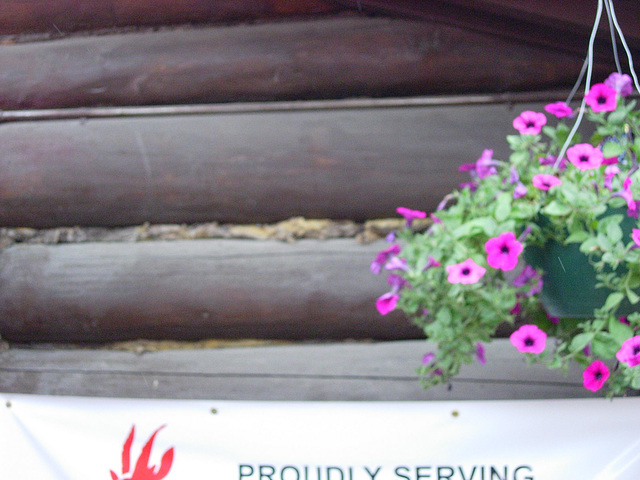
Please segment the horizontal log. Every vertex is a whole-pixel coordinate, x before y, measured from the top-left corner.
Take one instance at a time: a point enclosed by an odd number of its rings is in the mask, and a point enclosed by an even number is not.
[[[299,16],[312,16],[340,11],[340,7],[334,1],[326,0],[229,0],[224,1],[216,0],[83,0],[79,2],[70,2],[66,0],[5,0],[0,7],[0,35],[35,33],[47,33],[58,35],[85,30],[109,29],[121,27],[161,26],[166,25],[251,21]]]
[[[437,23],[367,18],[340,18],[309,22],[293,22],[65,38],[54,41],[2,45],[3,73],[0,77],[0,110],[94,106],[212,103],[221,102],[291,100],[360,97],[381,97],[480,92],[529,91],[573,86],[584,57],[521,44]],[[600,61],[595,75],[604,76],[612,70],[611,65]]]
[[[273,241],[204,240],[127,243],[88,243],[51,246],[41,245],[14,245],[0,253],[0,337],[11,342],[100,342],[143,338],[157,339],[196,340],[206,338],[243,338],[307,340],[420,338],[420,332],[399,314],[379,315],[375,308],[375,299],[389,288],[383,277],[370,274],[369,266],[376,253],[387,245],[383,241],[363,246],[350,238],[328,241],[304,240],[291,244]]]
[[[317,110],[296,110],[254,113],[233,113],[5,123],[0,125],[0,204],[0,225],[7,227],[116,226],[150,223],[197,223],[201,222],[250,223],[275,222],[295,216],[357,220],[396,216],[397,205],[432,210],[449,190],[469,177],[456,171],[457,165],[477,160],[483,148],[494,148],[497,159],[509,154],[505,138],[518,111],[542,108],[543,103],[515,105],[395,106]]]
[[[418,340],[366,343],[360,342],[209,349],[175,349],[152,351],[140,355],[133,352],[102,349],[33,349],[13,348],[0,352],[0,392],[7,394],[67,395],[101,397],[241,400],[340,401],[474,400],[578,398],[600,396],[583,388],[582,368],[573,365],[566,376],[558,370],[550,371],[543,364],[527,365],[522,355],[505,339],[499,339],[485,345],[486,365],[476,363],[463,367],[461,373],[448,384],[423,390],[415,374],[416,365],[425,353],[434,349],[433,343]]]

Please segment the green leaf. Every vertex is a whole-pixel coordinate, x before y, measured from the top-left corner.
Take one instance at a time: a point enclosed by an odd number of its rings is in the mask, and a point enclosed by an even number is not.
[[[629,288],[626,288],[626,294],[628,299],[630,303],[634,305],[638,303],[640,300],[640,296],[637,295],[634,291]]]
[[[565,239],[565,244],[574,243],[581,243],[583,242],[589,238],[589,234],[587,232],[583,231],[576,231],[568,236],[566,240]]]
[[[610,113],[607,119],[608,123],[610,124],[619,125],[623,123],[624,123],[628,113],[625,109],[620,109]]]
[[[615,355],[620,348],[620,343],[610,335],[604,332],[599,332],[594,338],[591,345],[592,350],[593,354],[601,358],[606,359],[610,359],[615,357]]]
[[[604,144],[602,150],[604,158],[608,158],[617,157],[623,154],[625,150],[621,145],[613,141],[609,141]]]
[[[620,345],[626,340],[633,336],[633,329],[629,326],[621,322],[617,319],[612,316],[609,320],[609,331],[612,337],[617,341],[618,345]]]
[[[607,225],[607,229],[606,233],[609,239],[612,243],[616,243],[622,239],[623,235],[622,230],[618,224],[612,222]]]
[[[496,201],[496,206],[494,214],[495,217],[498,222],[502,222],[506,220],[510,216],[511,210],[511,202],[512,198],[510,194],[506,193],[501,193],[503,194],[499,195]]]
[[[487,236],[495,236],[497,224],[494,219],[490,217],[479,217],[468,221],[456,228],[453,233],[455,238],[460,238],[474,235],[480,232],[484,232]]]
[[[570,349],[572,352],[576,352],[580,351],[586,347],[592,340],[595,334],[589,333],[582,333],[577,335],[573,338],[571,342]]]
[[[553,200],[543,209],[543,213],[550,216],[563,216],[567,215],[572,212],[572,208],[568,205],[564,204],[557,201]]]
[[[606,311],[610,311],[614,309],[621,303],[624,298],[624,294],[620,292],[612,292],[607,298],[604,305],[602,309]]]

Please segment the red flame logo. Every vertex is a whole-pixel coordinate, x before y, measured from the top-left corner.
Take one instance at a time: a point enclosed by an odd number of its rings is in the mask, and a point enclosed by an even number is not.
[[[155,430],[144,446],[136,463],[134,470],[130,474],[131,460],[131,448],[135,434],[135,425],[133,425],[129,434],[124,444],[122,454],[122,477],[118,476],[113,470],[110,470],[112,480],[159,480],[164,478],[169,472],[173,462],[174,450],[173,446],[163,454],[159,468],[148,465],[154,440],[159,431],[165,427],[164,425]]]

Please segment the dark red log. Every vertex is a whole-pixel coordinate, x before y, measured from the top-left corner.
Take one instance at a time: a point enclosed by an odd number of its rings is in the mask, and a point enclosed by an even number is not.
[[[418,338],[421,333],[399,314],[379,315],[375,308],[375,299],[389,288],[384,277],[369,273],[369,264],[377,252],[386,246],[384,241],[364,246],[350,239],[324,241],[306,240],[291,244],[273,241],[203,240],[164,242],[69,244],[56,246],[31,245],[10,247],[0,254],[0,334],[4,340],[16,342],[100,342],[143,338],[154,339],[196,340],[206,338],[250,338],[304,340],[323,340],[357,338],[387,339]]]
[[[398,206],[433,210],[445,194],[469,176],[455,171],[459,164],[476,161],[484,148],[494,148],[498,159],[508,155],[505,137],[515,116],[524,109],[541,109],[543,104],[518,104],[514,110],[509,104],[392,107],[383,100],[378,108],[339,108],[340,102],[330,103],[335,108],[324,110],[303,110],[304,102],[295,110],[254,113],[238,113],[7,123],[0,126],[0,225],[21,227],[96,226],[136,225],[143,223],[192,223],[213,221],[237,223],[274,222],[294,216],[357,220],[394,216]]]
[[[3,69],[0,79],[0,110],[110,105],[189,104],[240,101],[320,99],[354,97],[381,97],[452,93],[526,91],[572,86],[582,65],[582,56],[555,52],[435,23],[365,18],[352,18],[319,21],[180,30],[100,36],[76,37],[47,42],[24,43],[0,47]],[[595,76],[603,77],[612,70],[608,63],[600,62]]]

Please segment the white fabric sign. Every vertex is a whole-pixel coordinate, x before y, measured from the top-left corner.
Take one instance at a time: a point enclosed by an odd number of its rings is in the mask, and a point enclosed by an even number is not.
[[[0,394],[0,478],[15,480],[160,480],[448,480],[599,480],[640,478],[640,398],[526,401],[395,402],[265,402],[141,400],[37,396]]]

